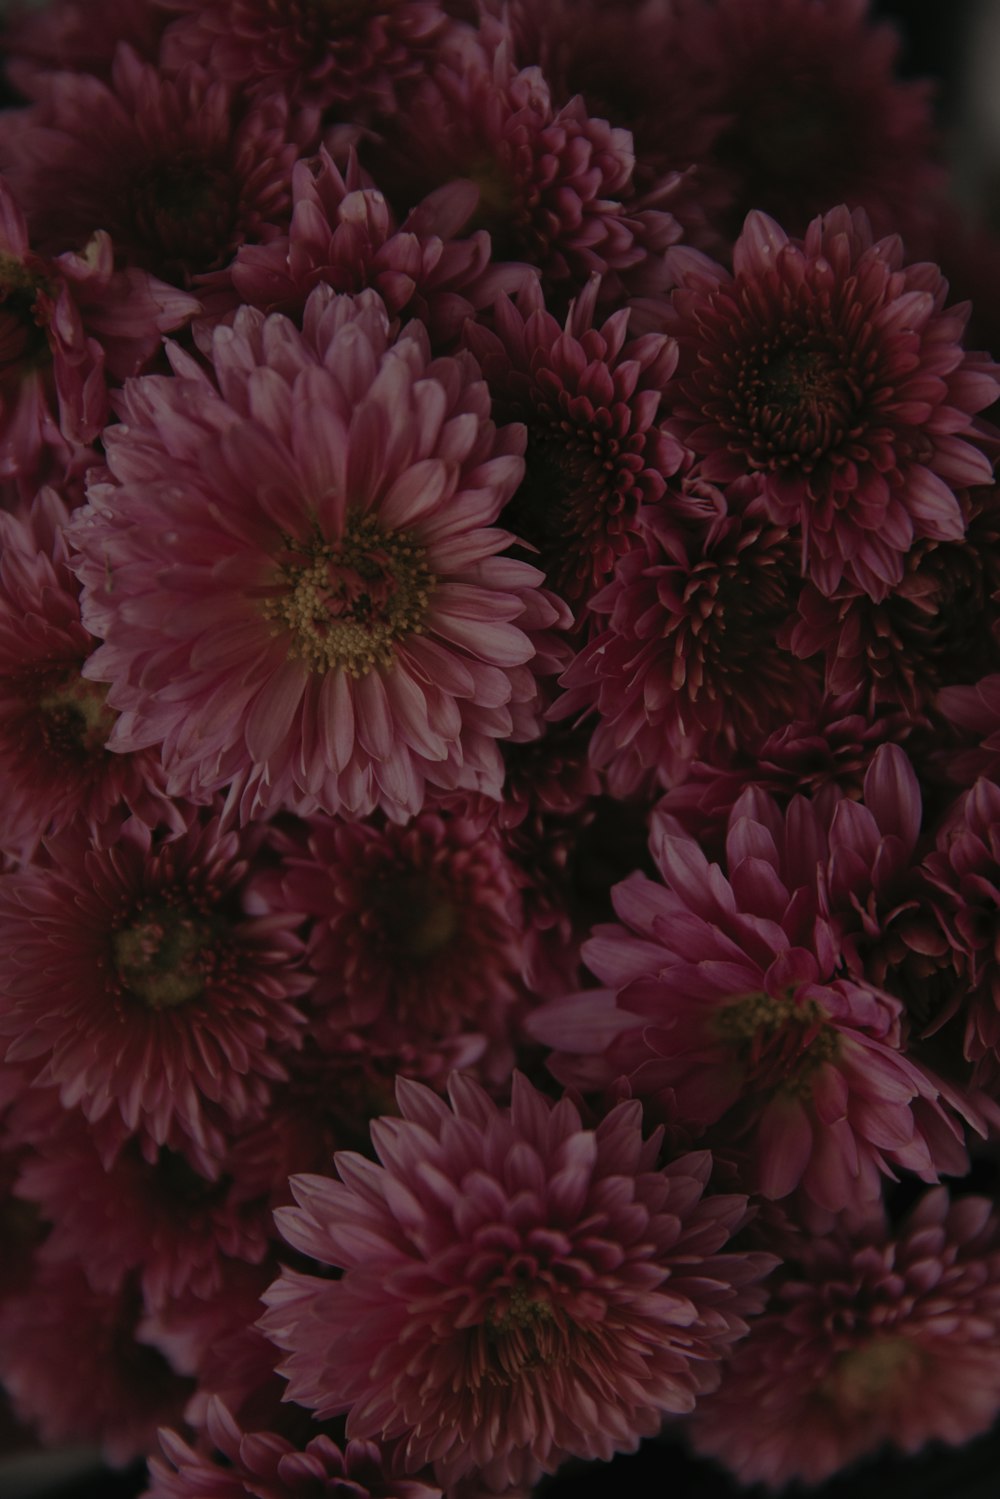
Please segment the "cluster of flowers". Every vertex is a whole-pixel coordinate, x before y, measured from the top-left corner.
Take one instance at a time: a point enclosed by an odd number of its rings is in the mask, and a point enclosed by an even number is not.
[[[966,345],[970,310],[948,288],[973,262],[951,228],[926,88],[895,78],[896,41],[859,0],[58,0],[8,21],[4,49],[14,104],[0,116],[0,1213],[0,1379],[14,1413],[46,1443],[98,1441],[114,1464],[151,1453],[147,1499],[520,1496],[569,1459],[607,1459],[668,1427],[746,1481],[817,1481],[883,1443],[964,1442],[1000,1414],[1000,1215],[978,1186],[1000,1132],[1000,497],[994,477],[1000,369]]]

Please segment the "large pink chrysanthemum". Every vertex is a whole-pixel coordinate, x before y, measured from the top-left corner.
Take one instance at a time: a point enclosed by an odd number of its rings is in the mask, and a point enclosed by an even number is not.
[[[85,624],[105,641],[88,663],[87,676],[112,683],[107,701],[122,712],[110,742],[114,750],[160,743],[174,789],[199,794],[236,780],[246,813],[284,806],[364,817],[378,805],[398,821],[420,810],[429,786],[498,795],[504,771],[496,741],[538,733],[537,674],[558,670],[566,654],[548,629],[568,623],[568,611],[542,590],[539,570],[497,554],[511,538],[492,526],[522,474],[523,432],[491,423],[488,394],[470,355],[432,361],[421,325],[411,323],[395,341],[383,305],[375,293],[339,297],[321,286],[310,297],[301,334],[289,320],[246,309],[210,343],[216,383],[195,362],[176,351],[174,378],[150,377],[127,386],[120,408],[126,424],[105,434],[112,481],[91,486],[91,502],[74,520]]]
[[[946,308],[947,284],[932,264],[905,265],[899,239],[874,240],[865,214],[839,208],[811,223],[802,243],[790,239],[773,219],[751,212],[733,253],[733,275],[687,248],[667,252],[679,283],[664,319],[681,347],[676,385],[676,433],[702,456],[705,476],[721,483],[751,471],[761,474],[771,517],[800,530],[805,568],[821,591],[830,594],[844,576],[879,600],[902,578],[904,556],[918,537],[959,542],[966,528],[955,488],[992,481],[990,461],[968,439],[975,434],[974,414],[992,403],[1000,390],[995,366],[983,356],[963,354],[961,342],[969,307]]]
[[[398,89],[425,69],[442,32],[449,27],[447,11],[435,0],[289,0],[277,5],[271,0],[161,0],[164,9],[179,14],[164,38],[162,53],[166,67],[177,68],[194,59],[228,82],[254,92],[281,90],[294,100],[305,99],[352,121],[374,113],[392,113],[397,107]]]
[[[335,1029],[368,1031],[377,1046],[410,1044],[433,1052],[465,1032],[484,1032],[496,1045],[506,1038],[512,1004],[524,994],[521,972],[524,922],[517,877],[490,809],[477,812],[424,812],[404,826],[317,820],[311,828],[307,856],[286,858],[285,902],[313,918],[308,964],[317,976],[316,1000],[325,1022]]]
[[[14,478],[27,499],[46,478],[57,481],[71,468],[78,470],[96,457],[90,448],[109,416],[106,376],[120,380],[137,373],[159,347],[162,333],[179,328],[199,307],[191,297],[137,270],[115,271],[111,243],[106,232],[83,236],[82,246],[46,261],[31,248],[23,215],[6,182],[0,177],[0,478]]]
[[[626,308],[594,326],[600,282],[595,278],[574,302],[564,327],[546,310],[539,283],[531,283],[514,304],[504,296],[494,308],[494,329],[470,323],[465,336],[490,386],[499,415],[524,422],[528,430],[526,475],[509,508],[510,523],[518,535],[537,547],[552,586],[571,602],[583,601],[608,578],[618,557],[635,541],[640,507],[662,501],[668,477],[680,468],[684,450],[664,432],[668,383],[676,363],[676,348],[668,336],[652,333],[629,339]]]
[[[303,150],[316,147],[317,122],[313,114],[292,115],[283,96],[272,95],[248,107],[240,106],[228,84],[193,66],[170,78],[122,44],[115,57],[110,85],[88,74],[58,74],[39,102],[24,110],[6,112],[0,122],[0,161],[23,208],[35,243],[49,254],[84,244],[98,229],[109,232],[119,259],[181,285],[228,263],[238,246],[284,229],[290,212],[289,182],[292,166]]]
[[[337,1282],[286,1271],[265,1296],[264,1330],[284,1350],[290,1396],[325,1416],[348,1410],[348,1436],[398,1438],[408,1472],[432,1462],[443,1484],[478,1471],[491,1488],[530,1482],[569,1455],[606,1458],[657,1431],[666,1412],[690,1410],[697,1394],[717,1382],[716,1360],[745,1328],[741,1315],[761,1304],[754,1284],[770,1265],[768,1256],[719,1252],[745,1215],[744,1197],[702,1197],[711,1162],[705,1153],[657,1169],[658,1137],[643,1142],[638,1104],[624,1104],[589,1131],[568,1100],[554,1106],[517,1074],[510,1111],[500,1109],[467,1078],[451,1083],[452,1108],[418,1084],[399,1085],[400,1119],[381,1119],[371,1128],[382,1166],[348,1153],[335,1158],[342,1181],[303,1176],[293,1183],[300,1206],[278,1214],[282,1231],[297,1249],[345,1270]]]
[[[528,262],[539,267],[546,288],[565,302],[594,273],[608,276],[606,291],[613,296],[633,268],[641,267],[644,284],[651,274],[648,261],[658,262],[682,232],[670,213],[636,200],[631,178],[634,161],[630,132],[590,116],[579,97],[557,109],[540,68],[516,69],[504,30],[490,26],[478,33],[463,34],[386,129],[386,145],[377,155],[377,175],[400,210],[415,206],[416,197],[460,180],[474,182],[480,197],[468,206],[472,226],[489,229],[496,259]]]
[[[776,1489],[796,1479],[812,1485],[887,1443],[910,1454],[935,1440],[959,1445],[989,1427],[1000,1411],[1000,1232],[994,1204],[973,1196],[950,1203],[944,1188],[927,1193],[895,1234],[876,1218],[859,1232],[843,1224],[819,1238],[802,1237],[793,1244],[789,1264],[775,1277],[771,1303],[726,1365],[720,1389],[701,1401],[689,1425],[695,1448],[724,1462],[744,1484],[761,1481]]]
[[[450,185],[417,206],[398,227],[384,196],[359,169],[353,153],[343,174],[323,147],[316,157],[296,163],[291,179],[293,207],[289,231],[264,243],[241,246],[226,277],[240,301],[264,311],[300,316],[310,291],[323,282],[337,291],[356,293],[370,286],[380,294],[391,316],[417,317],[426,324],[434,349],[454,344],[466,320],[493,303],[500,294],[535,284],[535,275],[528,266],[492,263],[490,238],[484,229],[457,239],[476,192],[470,184],[466,193]]]
[[[119,1113],[126,1126],[154,1146],[183,1147],[184,1138],[221,1153],[225,1131],[260,1117],[274,1081],[287,1075],[279,1056],[300,1043],[304,1016],[294,1001],[309,983],[298,967],[297,916],[255,905],[255,881],[246,863],[261,848],[258,835],[241,840],[206,818],[171,840],[157,838],[132,818],[110,850],[93,849],[86,836],[73,831],[46,845],[45,859],[4,877],[0,891],[0,1027],[9,1064],[28,1063],[35,1085],[58,1087],[63,1107],[79,1106],[90,1121]]]
[[[104,844],[113,838],[121,820],[131,812],[152,826],[159,820],[183,826],[163,790],[163,772],[153,754],[117,755],[104,749],[117,716],[106,705],[104,688],[81,677],[82,668],[96,642],[80,623],[79,583],[67,565],[67,548],[63,533],[69,514],[55,490],[43,489],[22,519],[0,512],[0,801],[4,808],[0,850],[14,856],[29,856],[41,835],[59,831],[75,819],[83,819]]]
[[[593,763],[607,772],[612,793],[626,796],[643,784],[671,784],[695,755],[731,756],[740,746],[806,710],[811,696],[818,696],[818,683],[774,640],[797,586],[796,552],[785,529],[769,520],[757,481],[749,478],[723,492],[706,485],[712,500],[707,519],[680,527],[668,503],[644,514],[644,538],[620,559],[613,578],[589,604],[600,620],[591,639],[560,680],[566,691],[551,711],[561,719],[595,710],[600,717],[589,750]]]
[[[882,1176],[902,1167],[934,1182],[939,1170],[962,1172],[967,1164],[953,1096],[899,1050],[902,1005],[870,984],[843,975],[837,925],[821,909],[818,874],[828,855],[828,835],[812,804],[795,797],[784,814],[768,796],[751,786],[733,807],[726,846],[727,873],[668,817],[656,817],[652,845],[663,883],[635,874],[612,892],[620,925],[599,927],[583,950],[584,960],[607,989],[589,991],[544,1005],[528,1021],[529,1032],[558,1050],[554,1068],[561,1079],[597,1086],[627,1075],[634,1095],[647,1099],[676,1123],[701,1134],[713,1127],[746,1157],[747,1178],[767,1197],[780,1198],[797,1189],[829,1211],[879,1197]]]
[[[151,1482],[143,1499],[252,1499],[340,1499],[442,1499],[440,1488],[417,1480],[394,1477],[386,1469],[384,1456],[374,1442],[350,1441],[341,1449],[327,1434],[316,1436],[299,1449],[283,1436],[270,1432],[244,1431],[221,1401],[213,1399],[208,1406],[206,1432],[213,1451],[195,1450],[175,1432],[161,1431],[160,1442],[166,1462],[154,1456],[150,1463]]]

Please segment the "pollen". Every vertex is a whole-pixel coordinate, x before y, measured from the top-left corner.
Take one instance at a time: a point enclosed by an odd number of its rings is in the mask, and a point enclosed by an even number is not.
[[[264,602],[263,611],[276,635],[287,634],[290,658],[304,660],[312,671],[325,672],[341,666],[353,677],[362,677],[378,665],[391,666],[397,642],[423,631],[431,593],[436,580],[428,565],[425,551],[408,532],[383,532],[373,516],[351,518],[340,539],[332,543],[318,533],[304,543],[286,537],[273,594]]]

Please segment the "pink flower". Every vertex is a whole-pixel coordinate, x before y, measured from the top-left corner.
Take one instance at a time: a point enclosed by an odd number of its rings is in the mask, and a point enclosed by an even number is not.
[[[671,339],[654,333],[628,338],[628,309],[621,309],[595,327],[599,281],[594,279],[573,303],[564,328],[546,309],[538,283],[531,283],[514,304],[504,296],[493,309],[494,330],[470,323],[465,338],[483,369],[499,413],[528,425],[527,473],[509,508],[513,530],[537,547],[552,586],[571,602],[583,601],[609,577],[619,556],[635,541],[640,507],[662,501],[667,480],[681,465],[684,451],[664,431],[670,377],[676,364],[676,349]]]
[[[735,802],[726,842],[726,872],[668,817],[655,816],[652,849],[662,881],[635,874],[612,891],[620,925],[599,927],[582,951],[585,963],[606,987],[550,1002],[529,1017],[529,1033],[558,1050],[552,1070],[564,1081],[600,1087],[625,1074],[633,1094],[698,1136],[709,1131],[745,1156],[746,1180],[774,1200],[800,1189],[810,1200],[831,1211],[879,1197],[882,1176],[900,1166],[934,1182],[938,1172],[967,1170],[960,1119],[969,1107],[900,1051],[902,1005],[870,983],[845,976],[834,927],[821,908],[818,874],[828,855],[827,833],[813,805],[795,797],[784,814],[768,796],[751,787]],[[983,1128],[974,1108],[968,1116]]]
[[[904,557],[917,538],[960,542],[966,529],[955,488],[992,482],[991,464],[968,440],[976,431],[973,415],[998,397],[997,368],[984,357],[961,352],[968,307],[946,308],[947,284],[932,264],[905,265],[899,239],[874,240],[864,213],[840,208],[812,222],[800,244],[763,213],[751,212],[734,250],[732,276],[694,251],[676,249],[667,255],[679,283],[664,322],[681,347],[676,386],[676,434],[701,455],[704,476],[721,483],[752,471],[763,478],[765,502],[773,519],[800,530],[804,567],[821,592],[831,594],[844,577],[879,601],[902,579]]]
[[[466,319],[493,303],[501,291],[513,291],[535,281],[529,267],[492,263],[490,237],[483,229],[463,239],[455,237],[469,213],[469,197],[476,189],[449,185],[418,205],[398,227],[383,194],[360,171],[353,153],[343,176],[324,147],[315,158],[298,162],[292,172],[293,209],[288,233],[270,238],[266,244],[241,245],[229,271],[234,296],[264,311],[300,316],[310,291],[323,282],[338,291],[355,293],[372,286],[383,299],[391,316],[417,317],[427,325],[433,347],[454,344]]]
[[[895,1235],[877,1215],[861,1232],[842,1224],[821,1237],[800,1239],[773,1285],[771,1303],[727,1362],[719,1389],[699,1403],[689,1427],[696,1449],[723,1461],[744,1485],[762,1481],[774,1489],[796,1480],[812,1485],[886,1444],[913,1454],[931,1440],[960,1444],[990,1427],[1000,1409],[1000,1232],[994,1206],[984,1198],[966,1197],[951,1204],[943,1187],[926,1194]]]
[[[629,272],[651,258],[659,265],[666,248],[680,237],[680,229],[670,213],[635,199],[631,178],[634,160],[630,132],[589,116],[581,98],[556,108],[543,73],[536,67],[517,70],[504,29],[492,25],[460,35],[408,101],[404,110],[385,123],[385,146],[372,154],[377,177],[400,209],[414,206],[417,198],[458,179],[472,182],[480,193],[472,226],[489,230],[496,259],[526,261],[540,269],[545,287],[565,301],[593,274],[608,275],[608,292],[620,291]]]
[[[67,565],[66,508],[53,489],[41,490],[23,520],[0,512],[0,796],[6,809],[0,847],[10,854],[29,856],[45,832],[57,832],[79,818],[107,844],[130,811],[151,826],[162,820],[180,828],[184,823],[164,793],[161,767],[150,752],[119,756],[104,749],[117,715],[105,705],[105,690],[80,675],[95,642],[80,622],[79,583]]]
[[[318,1495],[350,1495],[352,1499],[441,1499],[441,1489],[416,1480],[395,1478],[386,1469],[383,1455],[374,1442],[350,1440],[342,1450],[326,1433],[314,1437],[299,1449],[283,1436],[270,1432],[245,1432],[220,1400],[213,1399],[208,1408],[207,1433],[214,1455],[190,1447],[175,1431],[161,1431],[160,1442],[166,1462],[154,1456],[150,1463],[151,1482],[143,1499],[231,1499],[318,1499]]]
[[[229,84],[192,66],[169,78],[123,44],[115,55],[110,85],[88,74],[59,74],[40,102],[24,110],[6,112],[0,124],[0,161],[25,212],[35,242],[50,254],[87,241],[98,230],[107,230],[126,265],[152,271],[169,281],[189,286],[197,275],[226,265],[240,244],[275,233],[286,225],[290,211],[289,176],[301,151],[315,145],[317,119],[308,113],[292,117],[285,98],[274,95],[240,108]]]
[[[309,966],[317,978],[316,1000],[331,1049],[335,1049],[338,1030],[361,1030],[377,1047],[410,1045],[431,1055],[465,1035],[480,1034],[508,1056],[511,1007],[525,994],[521,972],[524,923],[517,876],[489,809],[469,814],[425,811],[404,826],[317,820],[311,825],[308,854],[286,858],[285,904],[314,918],[309,944]]]
[[[179,1422],[190,1384],[173,1372],[159,1353],[135,1339],[139,1301],[131,1287],[111,1296],[94,1291],[76,1265],[40,1266],[30,1286],[0,1310],[0,1376],[18,1418],[34,1426],[42,1442],[48,1446],[99,1445],[108,1463],[122,1466],[148,1452],[160,1425]]]
[[[118,751],[159,743],[175,793],[202,796],[233,781],[245,816],[283,806],[363,817],[379,806],[397,821],[419,812],[431,787],[499,793],[503,772],[497,740],[536,736],[540,726],[537,675],[558,672],[567,654],[550,627],[568,624],[568,611],[540,589],[541,573],[524,563],[496,555],[511,539],[492,525],[521,477],[522,432],[490,422],[488,393],[469,355],[432,361],[423,328],[412,322],[395,340],[381,300],[371,291],[352,299],[319,287],[310,297],[301,334],[288,320],[246,309],[210,340],[214,380],[180,350],[172,353],[175,375],[130,383],[120,405],[125,424],[106,433],[110,479],[90,487],[91,504],[74,518],[85,624],[105,641],[88,663],[87,676],[111,683],[107,701],[121,713],[110,743]]]
[[[733,239],[749,209],[763,209],[796,233],[803,232],[811,216],[840,201],[866,209],[882,234],[927,229],[931,204],[943,188],[944,172],[936,162],[930,87],[926,82],[902,82],[897,75],[899,39],[895,28],[872,20],[868,0],[770,0],[764,5],[745,4],[743,0],[682,0],[675,5],[660,87],[666,95],[678,87],[687,106],[683,123],[696,166],[694,180],[725,240]],[[699,149],[694,124],[710,131],[710,145]],[[671,107],[653,103],[652,122]]]
[[[902,578],[884,598],[877,601],[853,585],[843,581],[829,598],[808,585],[799,599],[799,618],[787,626],[783,638],[796,656],[806,658],[822,652],[828,690],[834,694],[863,692],[871,705],[902,705],[912,717],[927,711],[942,684],[976,680],[1000,660],[1000,617],[995,600],[1000,596],[1000,515],[995,488],[960,497],[968,531],[961,541],[921,540],[905,556]]]
[[[268,1292],[262,1327],[288,1354],[279,1368],[289,1378],[289,1396],[324,1417],[347,1410],[348,1437],[398,1439],[407,1472],[433,1462],[439,1481],[448,1484],[477,1471],[490,1488],[531,1482],[570,1455],[607,1458],[657,1431],[666,1412],[690,1410],[698,1393],[715,1384],[717,1360],[746,1327],[741,1316],[761,1303],[753,1283],[770,1267],[769,1256],[719,1252],[744,1217],[745,1198],[702,1198],[711,1163],[704,1153],[657,1168],[658,1137],[643,1142],[638,1104],[624,1104],[589,1131],[567,1099],[554,1106],[517,1074],[511,1110],[499,1109],[472,1081],[456,1076],[451,1085],[451,1108],[419,1084],[399,1083],[401,1119],[383,1119],[371,1128],[382,1165],[348,1153],[336,1158],[341,1181],[305,1176],[292,1182],[300,1207],[279,1212],[280,1227],[294,1247],[345,1272],[337,1281],[286,1271]]]
[[[965,742],[964,748],[946,750],[942,757],[951,778],[959,785],[967,786],[980,775],[996,781],[1000,776],[1000,673],[991,673],[970,686],[950,686],[939,692],[935,704],[951,728],[957,731]]]
[[[120,1290],[128,1277],[137,1284],[150,1311],[187,1292],[208,1298],[218,1293],[233,1259],[259,1263],[267,1252],[272,1231],[269,1198],[273,1184],[250,1152],[236,1143],[214,1167],[213,1177],[206,1177],[178,1152],[163,1147],[148,1161],[135,1140],[128,1141],[110,1165],[103,1163],[86,1121],[74,1110],[42,1141],[23,1163],[16,1186],[19,1196],[34,1204],[51,1226],[40,1256],[45,1263],[77,1263],[95,1290],[109,1294]]]
[[[5,182],[0,178],[0,476],[15,478],[26,499],[44,479],[60,480],[70,468],[78,470],[97,457],[90,448],[109,416],[106,376],[119,380],[136,373],[160,346],[160,334],[178,328],[198,309],[195,300],[137,270],[115,271],[110,240],[104,231],[82,236],[86,246],[46,261],[31,248],[23,214]]]
[[[164,64],[173,70],[192,60],[204,65],[217,77],[256,94],[280,90],[296,101],[304,99],[352,120],[377,112],[391,114],[397,106],[397,90],[424,69],[449,18],[436,0],[378,0],[361,6],[316,4],[311,0],[288,0],[278,8],[269,0],[161,0],[164,9],[180,14],[163,39]]]
[[[254,885],[246,860],[260,849],[260,835],[238,837],[206,818],[172,839],[159,838],[131,819],[111,849],[99,850],[77,831],[47,844],[44,859],[4,877],[0,891],[0,927],[2,931],[0,1023],[8,1064],[28,1063],[35,1086],[56,1086],[64,1109],[79,1105],[90,1122],[118,1113],[130,1132],[138,1132],[148,1147],[183,1148],[187,1136],[198,1149],[221,1153],[226,1132],[262,1115],[274,1081],[286,1076],[280,1054],[299,1045],[305,1017],[294,1001],[308,984],[300,971],[296,913],[254,909]]]
[[[775,640],[797,583],[794,550],[783,527],[769,520],[754,479],[730,486],[728,496],[708,485],[714,509],[707,521],[681,528],[668,503],[644,513],[644,539],[621,558],[611,581],[589,603],[601,623],[560,681],[567,691],[550,711],[561,720],[596,708],[599,718],[589,749],[593,764],[606,771],[613,794],[625,797],[641,786],[676,781],[694,756],[730,757],[744,743],[783,723],[808,703],[811,678]]]
[[[5,69],[21,94],[36,98],[53,86],[49,74],[73,71],[96,75],[106,81],[110,78],[114,54],[119,42],[127,42],[140,57],[154,62],[166,19],[157,0],[48,0],[44,7],[19,8],[4,20]]]

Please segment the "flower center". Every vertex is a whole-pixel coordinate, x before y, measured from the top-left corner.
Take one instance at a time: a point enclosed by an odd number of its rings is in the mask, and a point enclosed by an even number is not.
[[[747,445],[751,467],[771,469],[792,463],[807,470],[818,460],[848,440],[861,412],[862,390],[851,373],[848,351],[803,345],[774,347],[768,339],[746,348],[739,363],[735,389],[731,396],[731,412],[722,422]]]
[[[410,959],[422,962],[431,959],[450,945],[460,928],[460,912],[446,891],[436,884],[418,876],[402,880],[393,887],[391,907],[386,911],[385,924],[390,945]]]
[[[776,998],[762,993],[756,993],[738,999],[726,1006],[715,1019],[717,1035],[737,1048],[755,1092],[764,1093],[780,1092],[800,1097],[810,1094],[814,1072],[837,1054],[838,1038],[824,1011],[815,1001],[797,999],[793,994]]]
[[[427,564],[426,553],[408,532],[382,532],[374,516],[352,517],[339,541],[329,542],[318,535],[306,544],[285,538],[286,551],[279,563],[278,592],[263,605],[264,616],[275,624],[275,635],[285,629],[290,635],[289,657],[305,661],[311,670],[324,672],[341,665],[354,677],[364,676],[377,665],[391,666],[396,642],[423,631],[430,591],[436,581]]]
[[[137,256],[148,269],[174,276],[211,270],[225,259],[231,250],[238,205],[234,175],[190,152],[181,152],[175,158],[151,161],[130,185],[127,209],[129,220],[119,238],[134,241]]]
[[[107,687],[83,679],[77,672],[70,671],[61,680],[57,680],[38,700],[41,738],[46,749],[56,756],[81,760],[92,758],[104,749],[115,723],[116,715],[106,705]]]
[[[164,902],[143,913],[139,919],[115,932],[112,939],[113,958],[118,975],[128,990],[148,1008],[158,1010],[177,1007],[201,996],[217,968],[216,935],[212,922],[183,905]]]
[[[820,1388],[820,1392],[842,1409],[869,1411],[874,1404],[891,1396],[902,1380],[908,1379],[919,1356],[912,1344],[905,1338],[889,1336],[872,1340],[838,1355],[831,1371]]]
[[[490,1383],[504,1385],[512,1384],[525,1370],[550,1365],[558,1361],[562,1355],[563,1343],[555,1313],[548,1301],[532,1299],[527,1286],[517,1286],[509,1293],[502,1315],[491,1315],[486,1325],[487,1341],[491,1356],[487,1377]]]

